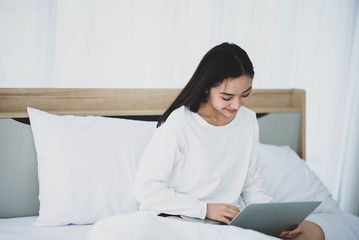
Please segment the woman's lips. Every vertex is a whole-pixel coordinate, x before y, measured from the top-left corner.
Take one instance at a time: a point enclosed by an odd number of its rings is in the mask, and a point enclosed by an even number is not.
[[[236,109],[231,109],[225,108],[225,110],[231,113],[234,113],[238,110]]]

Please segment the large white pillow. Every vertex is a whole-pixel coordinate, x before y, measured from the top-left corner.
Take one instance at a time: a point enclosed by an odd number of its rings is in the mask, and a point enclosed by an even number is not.
[[[322,201],[321,205],[316,208],[315,212],[339,212],[337,205],[331,194],[326,187],[318,177],[296,153],[296,152],[287,146],[279,146],[263,144],[260,144],[258,156],[260,165],[264,175],[265,183],[265,187],[268,194],[273,197],[273,202],[309,201]]]
[[[110,215],[134,212],[138,209],[138,204],[132,195],[132,185],[134,176],[143,153],[156,127],[156,122],[150,122],[100,117],[60,116],[29,108],[28,109],[37,154],[38,164],[40,210],[36,225],[45,226],[54,226],[72,224],[90,224]]]

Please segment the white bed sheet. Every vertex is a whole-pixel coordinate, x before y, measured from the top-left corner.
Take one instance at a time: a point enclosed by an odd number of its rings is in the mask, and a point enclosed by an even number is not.
[[[72,225],[56,227],[39,227],[34,224],[38,216],[4,219],[0,219],[0,239],[3,240],[56,240],[60,239],[73,240],[106,240],[121,239],[136,240],[140,239],[153,240],[169,239],[173,240],[180,239],[207,239],[205,240],[216,239],[269,240],[274,238],[254,231],[242,229],[231,226],[215,225],[181,221],[154,216],[152,214],[139,212],[134,214],[120,215],[107,218],[93,225]],[[323,229],[326,236],[326,240],[342,239],[349,240],[355,240],[359,239],[359,217],[354,216],[346,213],[319,213],[310,215],[307,219],[320,225]]]
[[[157,216],[149,212],[144,211],[128,214],[118,215],[104,219],[95,224],[89,233],[88,240],[117,240],[121,239],[132,240],[191,240],[195,239],[202,240],[221,239],[240,240],[271,240],[276,238],[268,236],[258,232],[239,228],[234,226],[218,225],[196,222],[192,222],[172,219]]]
[[[165,240],[169,239],[174,240],[183,240],[202,239],[206,240],[225,239],[236,240],[234,239],[249,240],[262,240],[278,239],[253,231],[239,228],[234,226],[216,225],[201,223],[189,222],[159,217],[153,215],[145,212],[138,212],[133,214],[121,215],[107,218],[95,224],[89,233],[88,240],[113,240],[117,239],[140,240]],[[359,240],[359,218],[349,214],[343,213],[317,213],[309,216],[307,220],[313,221],[321,226],[325,232],[326,240],[336,240],[340,239],[349,240]]]
[[[24,217],[4,219],[0,219],[0,239],[3,240],[65,240],[86,240],[88,234],[92,226],[93,225],[73,225],[54,227],[41,227],[34,224],[38,216],[33,216],[31,217]]]

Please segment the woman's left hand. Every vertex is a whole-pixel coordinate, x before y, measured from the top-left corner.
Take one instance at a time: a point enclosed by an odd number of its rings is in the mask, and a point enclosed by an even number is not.
[[[302,233],[302,229],[301,225],[303,224],[299,224],[295,229],[288,231],[284,231],[280,233],[279,237],[283,239],[292,239],[296,237],[301,233]]]

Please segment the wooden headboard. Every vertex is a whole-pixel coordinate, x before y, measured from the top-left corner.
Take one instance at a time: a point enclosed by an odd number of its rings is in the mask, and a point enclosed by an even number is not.
[[[128,116],[161,115],[180,92],[180,89],[104,89],[64,88],[0,88],[0,118],[28,118],[27,107],[32,107],[56,114],[60,114],[106,116]],[[300,123],[297,152],[305,160],[305,91],[298,89],[254,89],[251,101],[245,105],[257,113],[279,113],[296,112],[300,113]]]

